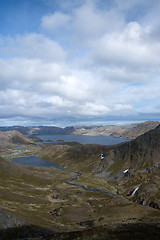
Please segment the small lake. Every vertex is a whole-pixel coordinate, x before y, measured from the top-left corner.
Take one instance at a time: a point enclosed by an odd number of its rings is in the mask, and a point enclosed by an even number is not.
[[[47,161],[35,156],[26,156],[28,157],[23,157],[13,158],[12,161],[13,162],[23,165],[37,167],[53,167],[60,170],[65,170],[57,164],[49,162],[50,161]]]
[[[97,136],[79,135],[39,135],[37,136],[41,138],[45,141],[43,142],[47,142],[47,140],[49,140],[55,143],[60,142],[77,142],[83,144],[91,144],[108,145],[113,145],[128,141],[130,141],[129,139],[125,139],[116,137],[106,136]]]

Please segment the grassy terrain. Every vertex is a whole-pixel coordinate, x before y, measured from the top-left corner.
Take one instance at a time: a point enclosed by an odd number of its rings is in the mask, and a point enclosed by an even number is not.
[[[37,226],[56,230],[57,231],[70,231],[84,229],[93,226],[99,226],[106,223],[129,222],[141,221],[143,216],[143,221],[153,220],[160,213],[153,209],[148,208],[148,210],[144,213],[144,207],[138,205],[122,198],[114,198],[104,193],[87,192],[82,189],[67,184],[64,182],[73,178],[74,174],[51,168],[42,168],[24,167],[6,160],[1,159],[0,162],[0,198],[1,208],[11,213],[29,223]],[[116,194],[116,190],[112,185],[108,184],[106,180],[94,177],[90,174],[83,173],[75,182],[75,183],[84,185],[89,188],[99,189],[109,191]]]
[[[19,156],[28,155],[37,155],[52,162],[58,163],[69,171],[56,170],[55,168],[35,167],[37,168],[24,166],[11,162],[11,158],[14,157],[15,148],[11,148],[11,152],[1,153],[6,156],[0,159],[0,205],[2,210],[12,214],[16,217],[23,220],[28,226],[32,225],[44,229],[48,229],[55,232],[68,232],[79,231],[87,229],[92,229],[95,234],[95,239],[104,239],[107,230],[112,237],[113,230],[118,231],[118,226],[125,226],[137,224],[157,224],[160,220],[160,214],[159,210],[144,206],[132,201],[125,195],[129,192],[124,192],[124,186],[118,185],[113,181],[108,181],[105,179],[94,176],[95,170],[100,161],[100,153],[109,151],[111,147],[107,146],[89,145],[83,146],[79,144],[47,144],[40,146],[24,146],[19,149],[20,153]],[[65,182],[70,180],[76,175],[71,171],[79,171],[82,175],[74,181],[75,184],[82,185],[91,189],[98,189],[111,192],[118,197],[113,197],[105,193],[99,193],[86,191],[80,188],[66,184]],[[61,239],[74,239],[78,239],[75,236],[83,237],[83,234],[79,233],[75,234],[71,233],[68,235],[56,235]],[[125,182],[127,190],[131,186],[139,183],[139,178],[137,177],[137,182],[131,183],[131,179]],[[88,237],[89,232],[86,232],[85,238],[78,238],[81,239],[92,239]],[[102,238],[98,238],[99,230],[102,234]],[[116,194],[118,189],[121,195]],[[26,152],[27,148],[30,152]],[[117,239],[115,238],[107,238],[110,239]]]

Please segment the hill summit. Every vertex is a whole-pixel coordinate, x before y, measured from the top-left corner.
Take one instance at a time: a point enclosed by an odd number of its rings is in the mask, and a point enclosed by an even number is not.
[[[0,144],[1,146],[5,146],[15,144],[33,144],[33,142],[29,139],[19,132],[15,130],[11,131],[3,132],[0,132]]]

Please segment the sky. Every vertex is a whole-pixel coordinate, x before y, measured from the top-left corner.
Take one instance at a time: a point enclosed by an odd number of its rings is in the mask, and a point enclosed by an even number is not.
[[[62,127],[72,125],[94,125],[121,124],[151,120],[160,120],[160,4],[160,0],[35,0],[0,0],[0,125],[22,125],[26,126],[41,125],[52,125]]]

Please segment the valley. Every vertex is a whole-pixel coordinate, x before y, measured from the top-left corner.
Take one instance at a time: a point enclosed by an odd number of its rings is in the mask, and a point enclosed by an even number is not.
[[[160,137],[160,125],[154,129],[129,142],[106,146],[102,145],[90,144],[83,145],[78,143],[67,143],[63,142],[55,143],[43,143],[39,145],[33,141],[16,132],[6,132],[5,141],[1,141],[0,162],[0,228],[2,239],[24,239],[26,238],[35,239],[124,239],[130,236],[130,239],[137,239],[137,237],[144,239],[159,239],[160,235],[160,193],[159,189],[160,183],[160,159],[159,155]],[[53,163],[59,164],[62,169],[57,169],[53,167],[42,167],[26,166],[13,162],[12,159],[16,157],[26,157],[29,156],[35,156]],[[101,159],[101,153],[105,155]]]

